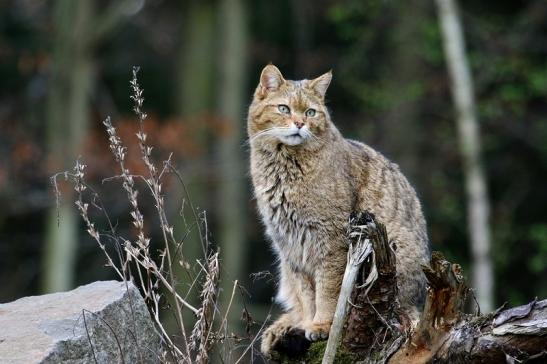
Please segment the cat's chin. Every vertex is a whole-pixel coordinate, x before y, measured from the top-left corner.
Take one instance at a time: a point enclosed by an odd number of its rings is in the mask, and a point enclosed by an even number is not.
[[[303,143],[305,139],[303,136],[297,134],[295,135],[282,136],[278,138],[282,143],[286,145],[293,146],[299,145]]]

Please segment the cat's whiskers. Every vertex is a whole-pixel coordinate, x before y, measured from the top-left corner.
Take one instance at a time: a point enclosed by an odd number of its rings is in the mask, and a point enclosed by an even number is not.
[[[266,129],[262,130],[246,140],[245,144],[249,145],[256,140],[260,138],[267,137],[274,137],[278,138],[287,136],[286,132],[287,132],[293,129],[290,127],[273,127]],[[307,128],[303,128],[300,132],[301,137],[305,140],[321,142],[322,144],[325,140],[324,139],[315,135],[312,131]]]
[[[261,137],[268,136],[278,136],[280,131],[282,131],[290,129],[289,127],[273,127],[261,131],[253,136],[248,140],[249,144],[255,140]]]
[[[303,130],[303,131],[306,137],[310,137],[315,140],[323,143],[324,139],[317,136],[312,132],[308,129]]]
[[[274,126],[273,128],[269,128],[261,131],[254,135],[250,137],[246,140],[246,144],[249,144],[249,146],[251,142],[260,137],[263,136],[275,128]]]

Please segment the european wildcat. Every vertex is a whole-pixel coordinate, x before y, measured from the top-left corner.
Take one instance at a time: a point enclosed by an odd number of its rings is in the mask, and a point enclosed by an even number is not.
[[[251,172],[257,204],[269,237],[279,258],[280,282],[277,298],[287,311],[263,333],[261,349],[267,356],[278,339],[291,328],[301,328],[310,341],[327,338],[333,316],[346,263],[347,249],[347,226],[350,213],[368,210],[386,225],[388,235],[397,245],[396,253],[400,301],[403,308],[415,316],[424,294],[425,280],[419,265],[428,261],[429,252],[425,221],[414,190],[396,166],[370,147],[355,141],[344,139],[332,122],[324,102],[325,94],[332,77],[330,72],[312,80],[293,81],[285,80],[276,66],[268,65],[263,70],[248,115],[248,131],[251,149]]]

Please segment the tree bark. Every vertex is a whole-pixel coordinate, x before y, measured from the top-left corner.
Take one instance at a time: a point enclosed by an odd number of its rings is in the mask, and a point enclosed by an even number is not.
[[[485,312],[490,312],[493,307],[494,278],[490,250],[491,241],[489,222],[489,212],[490,206],[488,195],[486,179],[481,162],[481,144],[476,112],[472,78],[469,67],[465,50],[464,37],[459,14],[457,9],[456,0],[436,0],[437,5],[445,55],[451,82],[452,95],[457,115],[456,119],[463,162],[467,197],[467,214],[472,256],[472,285],[477,291],[477,296],[481,309]]]
[[[371,287],[361,282],[355,283],[350,301],[342,297],[338,304],[349,306],[349,313],[344,323],[343,339],[336,353],[335,364],[345,362],[402,364],[439,363],[512,363],[529,361],[538,363],[547,361],[547,300],[533,301],[526,305],[508,309],[501,308],[494,312],[484,315],[465,314],[463,310],[469,291],[460,266],[446,261],[440,253],[434,252],[429,266],[422,266],[428,282],[426,303],[420,320],[414,328],[401,311],[397,302],[396,261],[384,226],[375,220],[371,215],[363,214],[354,226],[366,225],[365,232],[374,249],[373,259],[367,259],[362,266],[363,277],[369,277],[371,271],[376,270],[378,274]],[[314,343],[303,359],[305,363],[320,363],[323,359],[323,343]],[[348,270],[353,269],[348,261]],[[335,320],[332,326],[340,324]],[[302,358],[294,361],[300,363]]]
[[[329,337],[323,358],[322,364],[331,364],[335,361],[337,347],[341,340],[341,334],[348,312],[348,306],[347,301],[351,299],[355,302],[356,294],[352,295],[356,280],[359,272],[362,272],[363,262],[367,260],[374,259],[374,250],[367,232],[369,228],[369,224],[368,217],[357,216],[351,218],[350,223],[354,229],[350,234],[350,238],[351,242],[348,251],[348,263],[343,278],[339,298],[334,315],[333,322],[329,333]],[[345,331],[344,340],[344,345],[360,345],[359,335],[361,324],[364,320],[355,320],[355,312],[353,312]],[[378,269],[369,271],[366,279],[362,279],[355,291],[363,290],[357,293],[367,295],[377,277]],[[353,304],[351,308],[357,308]],[[379,238],[376,242],[380,242]]]
[[[220,226],[219,240],[224,258],[225,276],[233,278],[223,280],[222,285],[224,293],[222,301],[227,306],[235,277],[243,277],[246,268],[241,264],[242,258],[247,256],[247,247],[244,228],[247,219],[244,194],[246,181],[242,145],[245,121],[244,106],[246,102],[245,89],[246,84],[248,35],[245,5],[242,0],[221,0],[219,11],[219,43],[221,47],[219,58],[218,104],[217,111],[222,123],[222,132],[217,143],[220,176],[221,180],[218,186],[218,210]],[[232,311],[229,316],[232,323],[238,322],[241,312]],[[241,307],[237,302],[240,295],[236,295],[231,307]]]
[[[390,364],[405,363],[512,363],[543,358],[543,361],[547,359],[547,300],[539,301],[535,300],[526,305],[506,310],[499,309],[493,313],[481,316],[466,315],[462,311],[468,291],[459,265],[447,262],[441,254],[434,252],[430,267],[423,267],[429,283],[428,295],[424,312],[418,326],[409,339],[389,360]]]

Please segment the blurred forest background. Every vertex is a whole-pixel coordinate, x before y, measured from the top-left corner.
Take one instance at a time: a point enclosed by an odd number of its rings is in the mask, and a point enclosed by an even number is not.
[[[134,174],[144,173],[134,135],[137,125],[131,110],[129,83],[132,65],[139,65],[148,116],[146,130],[155,148],[153,155],[159,162],[171,153],[188,187],[194,204],[206,211],[211,241],[221,246],[224,286],[239,278],[249,294],[245,297],[254,319],[261,322],[270,308],[276,282],[265,271],[275,272],[274,260],[257,215],[247,168],[248,150],[245,140],[246,111],[263,65],[273,61],[289,79],[312,78],[332,68],[334,77],[327,96],[334,121],[346,136],[366,142],[397,162],[416,188],[424,206],[433,250],[440,250],[451,260],[462,264],[469,278],[473,269],[466,207],[465,176],[438,17],[434,1],[319,0],[247,1],[240,0],[196,1],[135,0],[125,1],[83,0],[4,0],[0,2],[0,285],[0,303],[24,296],[67,289],[96,280],[114,278],[100,250],[85,231],[73,205],[70,189],[64,186],[59,225],[54,194],[49,179],[56,172],[71,169],[79,155],[88,166],[87,177],[103,194],[110,213],[122,232],[130,233],[128,204],[118,182],[100,182],[117,173],[101,121],[109,114],[129,149],[128,163]],[[494,2],[463,0],[459,2],[474,85],[482,146],[482,160],[488,185],[492,250],[487,258],[493,263],[495,279],[493,305],[526,303],[534,297],[547,298],[547,1],[502,0]],[[181,221],[182,189],[176,182],[164,185],[171,222]],[[152,218],[145,225],[153,237],[160,234]],[[143,211],[153,216],[154,206],[143,197]],[[186,244],[188,256],[200,254],[196,244]]]

